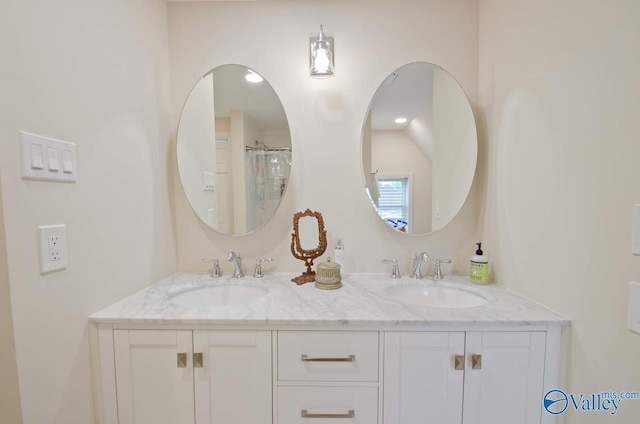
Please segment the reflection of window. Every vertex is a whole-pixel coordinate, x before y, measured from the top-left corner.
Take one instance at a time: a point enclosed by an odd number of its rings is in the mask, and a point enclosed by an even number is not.
[[[380,216],[394,227],[402,228],[406,226],[409,220],[408,214],[409,206],[409,198],[408,193],[409,179],[406,177],[379,177],[378,181],[379,195],[378,212]]]

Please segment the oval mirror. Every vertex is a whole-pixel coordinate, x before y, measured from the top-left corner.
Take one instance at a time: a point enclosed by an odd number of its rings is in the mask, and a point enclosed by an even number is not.
[[[195,213],[210,228],[227,235],[243,235],[253,232],[268,222],[277,210],[289,182],[291,159],[291,139],[288,122],[280,100],[269,83],[253,70],[241,65],[223,65],[214,69],[197,82],[185,102],[180,119],[177,134],[177,161],[180,178],[185,193]]]
[[[366,190],[373,206],[380,217],[394,230],[408,234],[423,235],[439,230],[451,221],[463,206],[473,182],[477,158],[477,136],[475,123],[471,107],[465,93],[455,79],[441,67],[426,62],[416,62],[402,66],[386,78],[377,90],[370,104],[363,128],[362,147],[362,156]]]

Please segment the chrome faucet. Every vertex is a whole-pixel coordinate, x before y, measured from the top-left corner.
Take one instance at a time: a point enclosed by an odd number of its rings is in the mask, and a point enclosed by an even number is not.
[[[434,271],[432,276],[434,280],[439,280],[443,278],[442,270],[440,265],[443,263],[451,263],[451,259],[446,259],[442,260],[440,259],[436,259],[434,266]]]
[[[391,278],[396,279],[401,278],[401,275],[399,270],[398,261],[397,259],[384,259],[383,258],[382,263],[392,263],[392,271]]]
[[[209,262],[213,263],[213,268],[211,273],[211,277],[214,278],[218,278],[222,276],[222,273],[219,266],[219,260],[217,259],[203,258],[202,261],[206,263]]]
[[[262,267],[261,266],[263,262],[270,262],[274,260],[271,258],[266,258],[264,259],[257,259],[256,261],[256,265],[253,276],[256,278],[262,278],[264,275],[262,271]]]
[[[231,278],[240,278],[244,277],[244,273],[242,271],[242,261],[240,255],[232,251],[228,254],[227,258],[227,262],[234,262],[234,266],[235,268],[234,273]]]
[[[410,277],[416,279],[421,279],[423,278],[421,270],[421,266],[423,262],[428,263],[430,259],[429,255],[425,252],[417,253],[414,257],[413,267],[413,271]]]

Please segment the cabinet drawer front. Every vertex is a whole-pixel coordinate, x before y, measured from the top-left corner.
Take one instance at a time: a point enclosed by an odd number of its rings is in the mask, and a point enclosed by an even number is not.
[[[278,424],[323,424],[327,423],[336,424],[374,424],[378,422],[377,411],[378,389],[374,387],[279,387],[278,392]]]
[[[342,382],[357,381],[378,381],[378,332],[333,332],[311,331],[280,331],[278,335],[278,380],[283,381],[338,381]]]

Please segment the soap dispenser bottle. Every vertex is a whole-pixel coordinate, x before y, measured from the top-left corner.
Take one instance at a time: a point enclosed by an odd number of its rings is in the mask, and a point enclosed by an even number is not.
[[[478,247],[475,255],[471,257],[470,264],[470,279],[472,283],[479,284],[488,284],[488,258],[484,256],[481,248],[482,242],[475,243]]]

